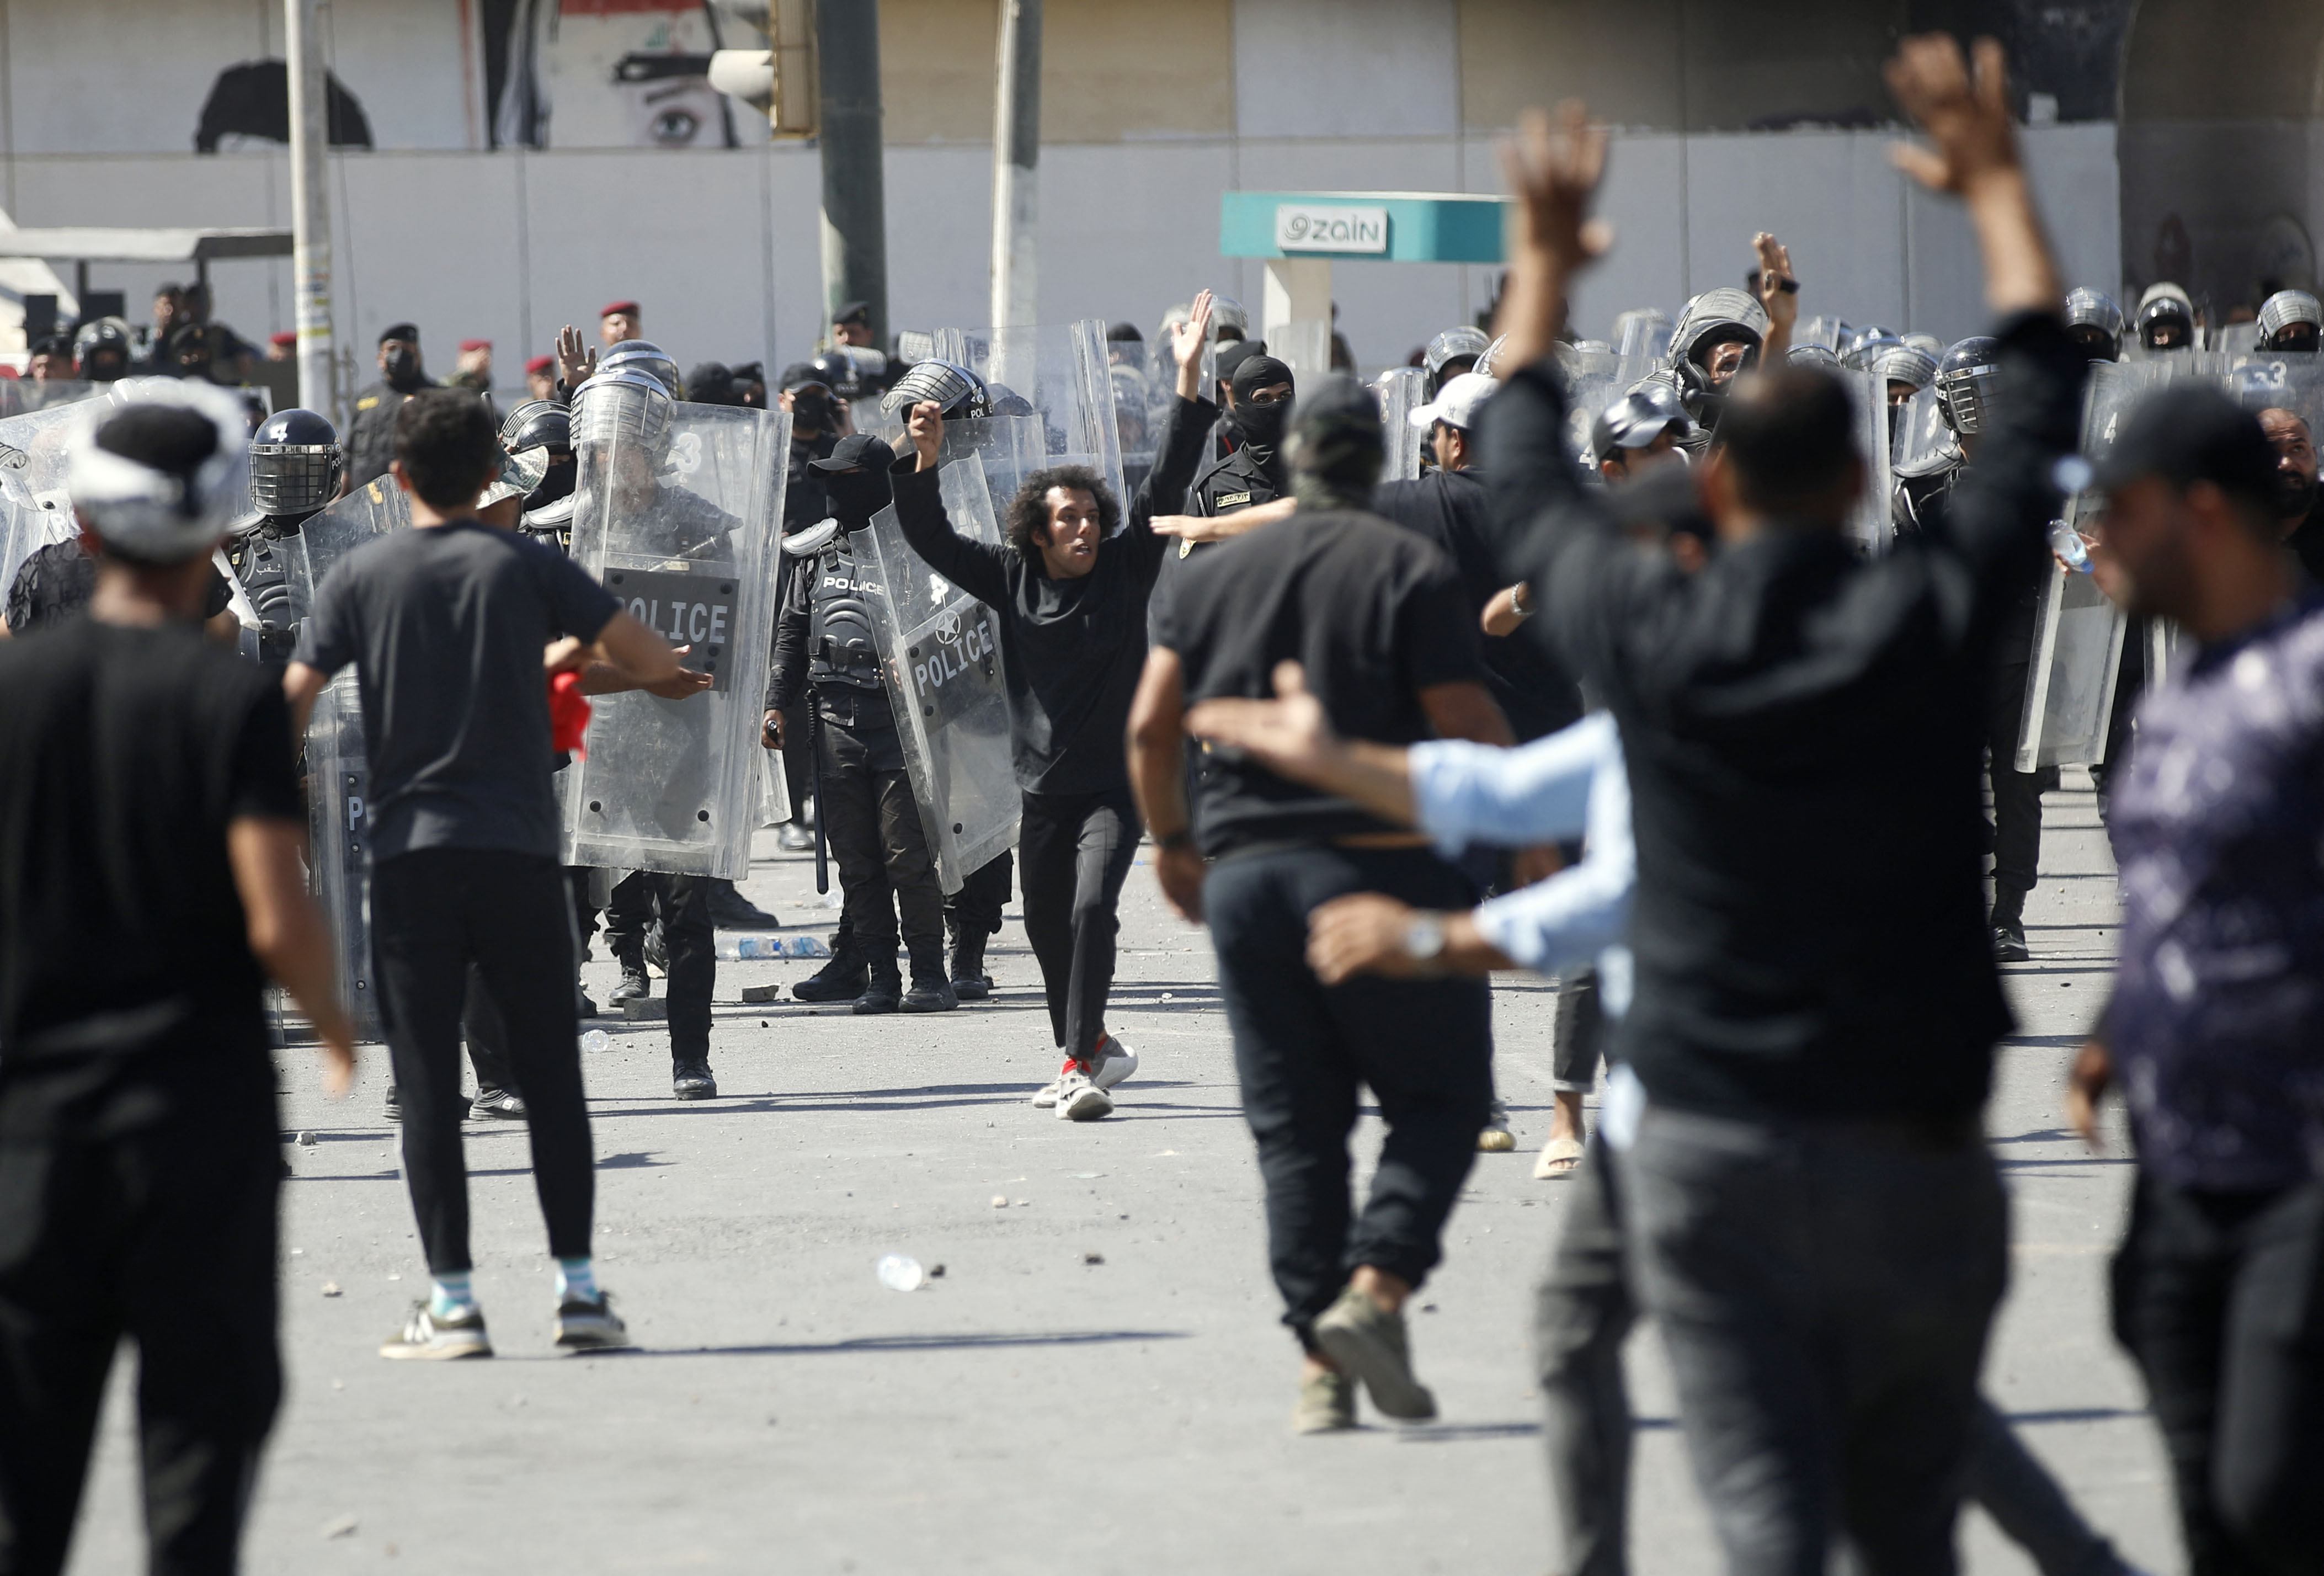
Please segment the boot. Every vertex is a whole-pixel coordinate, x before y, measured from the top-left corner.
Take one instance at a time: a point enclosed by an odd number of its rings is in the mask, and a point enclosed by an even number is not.
[[[951,987],[957,999],[965,1002],[988,999],[993,983],[983,966],[982,954],[989,936],[981,925],[964,926],[947,916],[947,926],[950,935],[948,971]]]
[[[710,917],[715,928],[736,930],[769,930],[779,928],[780,921],[777,916],[760,908],[739,891],[732,880],[722,880],[712,882],[708,901]]]
[[[958,998],[952,984],[945,979],[942,949],[933,937],[924,945],[911,947],[911,989],[900,997],[899,1009],[909,1014],[951,1010],[958,1006]]]
[[[864,961],[854,945],[852,937],[844,929],[832,936],[832,957],[820,971],[793,985],[795,998],[811,1003],[850,1001],[863,993],[868,982]]]
[[[650,982],[647,973],[641,947],[634,945],[615,954],[622,971],[621,982],[608,996],[609,1010],[617,1015],[624,1003],[630,1000],[649,999],[650,995]]]
[[[881,1015],[899,1011],[901,1003],[902,982],[900,971],[890,950],[888,956],[867,961],[866,967],[868,978],[864,991],[852,1004],[855,1015]]]

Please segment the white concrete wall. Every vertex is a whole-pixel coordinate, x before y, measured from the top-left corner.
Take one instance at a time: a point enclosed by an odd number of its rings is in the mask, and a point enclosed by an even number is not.
[[[460,337],[493,338],[503,383],[568,320],[587,326],[608,298],[640,298],[650,333],[681,361],[800,358],[819,332],[816,154],[806,146],[480,152],[469,6],[459,0],[339,0],[329,8],[334,66],[370,114],[380,149],[333,158],[339,332],[367,371],[379,328],[411,318],[439,371]],[[1127,318],[1145,327],[1207,283],[1259,308],[1260,265],[1216,255],[1220,191],[1243,189],[1499,189],[1494,137],[1462,128],[1453,0],[1234,0],[1235,132],[1046,147],[1041,166],[1041,317]],[[1602,206],[1618,231],[1615,253],[1576,290],[1577,327],[1602,337],[1618,309],[1650,304],[1674,312],[1690,292],[1742,279],[1756,228],[1784,236],[1805,286],[1802,309],[1957,338],[1984,323],[1975,248],[1957,209],[1911,190],[1886,162],[1886,133],[1804,131],[1755,134],[1618,134]],[[287,158],[272,150],[198,157],[188,152],[200,102],[218,65],[280,52],[280,0],[0,0],[5,64],[0,186],[16,224],[287,224]],[[974,325],[988,314],[990,152],[983,144],[891,145],[887,162],[891,317],[898,327]],[[1491,299],[1492,268],[1346,263],[1334,271],[1342,327],[1367,367],[1398,362],[1441,327],[1469,320]],[[2072,282],[2114,287],[2120,250],[2113,127],[2082,124],[2027,132],[2038,189]],[[290,325],[287,265],[233,263],[215,271],[221,317],[254,339]],[[98,267],[93,283],[128,290],[134,317],[168,271]]]

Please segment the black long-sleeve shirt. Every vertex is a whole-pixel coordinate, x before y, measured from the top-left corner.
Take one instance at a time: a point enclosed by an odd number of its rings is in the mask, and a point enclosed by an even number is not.
[[[1635,1002],[1620,1034],[1649,1095],[1672,1106],[1756,1115],[1953,1120],[1974,1113],[1988,1091],[1992,1044],[2010,1025],[1986,933],[1980,880],[1982,716],[1994,626],[2045,565],[2045,525],[2055,511],[2054,461],[2076,446],[2084,364],[2053,316],[2025,313],[2004,324],[1996,424],[1953,495],[1943,529],[1868,562],[1838,533],[1778,527],[1721,548],[1692,577],[1623,538],[1575,478],[1563,392],[1550,363],[1523,368],[1485,411],[1484,452],[1504,528],[1526,531],[1545,623],[1573,671],[1617,716],[1631,779],[1637,847]]]
[[[1165,418],[1154,468],[1129,502],[1126,528],[1100,545],[1092,572],[1075,579],[1052,579],[1037,556],[962,537],[952,529],[940,500],[936,473],[913,470],[914,456],[901,457],[893,475],[899,526],[915,551],[943,576],[1001,613],[1001,652],[1011,723],[1013,764],[1019,788],[1037,793],[1082,794],[1128,787],[1125,739],[1129,712],[1147,652],[1146,607],[1170,541],[1150,529],[1157,499],[1177,506],[1202,460],[1205,438],[1218,411],[1207,401],[1176,399]]]

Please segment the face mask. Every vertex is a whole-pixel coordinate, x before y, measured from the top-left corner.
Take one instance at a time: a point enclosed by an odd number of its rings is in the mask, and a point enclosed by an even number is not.
[[[385,361],[384,371],[387,380],[392,384],[401,384],[413,381],[418,374],[419,360],[417,353],[408,347],[399,346],[389,352]]]
[[[889,477],[884,471],[868,470],[827,475],[824,482],[835,516],[850,530],[868,523],[872,517],[891,502],[892,493]]]
[[[1247,442],[1254,447],[1273,448],[1280,446],[1289,410],[1289,401],[1278,401],[1269,403],[1240,402],[1234,409],[1235,425]]]
[[[2275,512],[2280,520],[2303,517],[2313,509],[2318,500],[2319,486],[2318,477],[2308,474],[2278,470],[2275,485]]]

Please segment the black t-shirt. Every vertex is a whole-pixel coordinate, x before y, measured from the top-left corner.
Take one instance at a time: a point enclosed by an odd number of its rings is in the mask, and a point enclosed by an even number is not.
[[[1019,788],[1039,794],[1097,793],[1128,787],[1125,736],[1129,714],[1146,655],[1146,604],[1171,543],[1149,527],[1158,500],[1180,496],[1198,465],[1213,409],[1206,402],[1174,399],[1159,438],[1157,465],[1130,502],[1125,529],[1101,544],[1091,573],[1076,579],[1053,579],[1044,569],[1037,549],[1029,558],[1010,547],[963,539],[953,530],[940,502],[938,473],[912,471],[916,457],[908,454],[892,473],[900,530],[919,557],[952,583],[1001,613],[1001,640],[1010,718],[1013,768]]]
[[[1478,470],[1434,470],[1416,479],[1384,483],[1376,489],[1372,507],[1379,515],[1429,539],[1452,560],[1473,613],[1480,618],[1487,605],[1506,584],[1494,564],[1489,493]],[[1542,737],[1577,722],[1583,712],[1578,687],[1548,649],[1538,630],[1529,622],[1506,637],[1480,636],[1485,680],[1520,743]]]
[[[1155,642],[1179,655],[1187,705],[1216,696],[1272,697],[1275,665],[1296,659],[1340,736],[1406,745],[1434,736],[1418,694],[1445,683],[1480,680],[1477,626],[1451,560],[1421,537],[1363,512],[1303,510],[1290,519],[1224,543],[1188,561]],[[1225,751],[1205,754],[1194,814],[1203,853],[1213,857],[1259,843],[1321,843],[1349,835],[1400,830],[1340,799],[1285,779]]]
[[[22,636],[62,622],[83,612],[93,598],[97,565],[76,539],[41,547],[25,558],[8,591],[4,615],[11,635]],[[213,569],[208,585],[203,613],[205,620],[226,611],[232,602],[226,581]]]
[[[369,816],[374,861],[428,848],[484,848],[555,857],[559,848],[543,648],[564,634],[593,641],[619,607],[612,594],[552,547],[469,520],[392,532],[347,554],[327,573],[303,626],[295,659],[330,675],[351,662],[357,665],[372,797]]]
[[[131,1050],[193,1032],[223,1044],[263,1050],[262,972],[246,945],[246,922],[226,856],[226,825],[243,816],[306,822],[293,764],[289,716],[277,679],[183,624],[130,628],[80,618],[30,641],[0,642],[0,1058],[84,1049]]]

